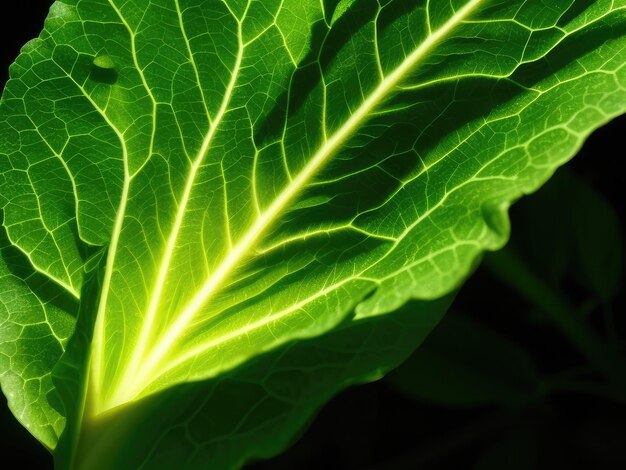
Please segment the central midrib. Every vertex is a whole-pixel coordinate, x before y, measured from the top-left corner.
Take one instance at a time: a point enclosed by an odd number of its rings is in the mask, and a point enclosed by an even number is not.
[[[309,162],[287,186],[237,243],[219,265],[217,270],[208,277],[198,292],[175,317],[175,321],[158,340],[145,358],[138,363],[139,367],[126,370],[134,374],[117,389],[114,400],[104,407],[105,410],[136,399],[159,375],[147,381],[157,368],[160,362],[171,350],[198,311],[220,287],[256,244],[272,223],[276,221],[283,211],[296,196],[319,171],[329,159],[340,147],[367,119],[370,114],[396,87],[411,69],[416,66],[434,46],[468,16],[483,0],[472,0],[454,14],[445,24],[431,34],[390,74],[384,79],[354,113],[350,117],[315,154]]]

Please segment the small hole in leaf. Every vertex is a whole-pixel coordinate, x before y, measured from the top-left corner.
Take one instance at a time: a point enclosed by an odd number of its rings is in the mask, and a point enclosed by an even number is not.
[[[118,75],[116,65],[112,58],[107,55],[98,55],[93,59],[90,76],[95,81],[107,84],[112,84],[117,81]]]

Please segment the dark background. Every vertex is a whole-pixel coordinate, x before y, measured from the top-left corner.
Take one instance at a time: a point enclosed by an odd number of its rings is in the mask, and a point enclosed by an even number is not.
[[[497,257],[486,264],[492,268],[481,267],[462,289],[449,316],[463,315],[523,349],[543,378],[582,373],[584,380],[573,381],[568,387],[512,404],[498,397],[461,405],[427,396],[415,397],[400,391],[396,383],[387,379],[345,391],[327,405],[297,443],[287,452],[271,461],[250,465],[255,470],[336,468],[351,469],[432,469],[473,468],[480,469],[626,468],[626,396],[603,379],[555,323],[541,316],[531,295],[520,295],[519,287],[508,285],[497,272]],[[605,234],[606,227],[596,222],[597,214],[576,210],[576,200],[566,191],[557,191],[552,182],[536,195],[519,203],[511,211],[513,234],[511,245],[524,261],[533,257],[525,256],[525,247],[541,245],[547,239],[529,229],[536,209],[554,203],[559,213],[555,215],[555,225],[564,213],[574,213],[577,226],[597,231],[597,244],[610,244],[603,237],[617,236],[620,249],[625,210],[623,192],[626,180],[619,168],[625,157],[624,146],[626,118],[622,117],[594,133],[578,156],[568,165],[560,184],[566,184],[573,178],[592,190],[618,223],[618,231]],[[586,308],[585,323],[623,363],[626,323],[622,317],[624,309],[624,294],[621,278],[617,282],[618,288],[609,298],[596,301],[595,296],[566,274],[558,284],[559,294]],[[0,29],[3,35],[0,86],[4,87],[8,68],[23,44],[39,34],[51,1],[5,0],[2,4]],[[4,462],[19,462],[19,468],[52,468],[51,457],[11,415],[3,397],[0,406],[0,450]],[[623,266],[623,251],[608,246],[614,263]],[[399,373],[400,380],[415,365],[408,363]],[[439,336],[445,341],[445,318]],[[436,348],[427,341],[423,348]]]

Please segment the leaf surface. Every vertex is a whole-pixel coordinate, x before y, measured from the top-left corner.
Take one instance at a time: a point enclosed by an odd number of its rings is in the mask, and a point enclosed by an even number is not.
[[[457,0],[449,2],[359,1],[111,0],[64,0],[55,2],[41,37],[27,45],[11,70],[11,79],[2,97],[2,192],[8,241],[25,255],[34,269],[81,302],[83,321],[75,347],[59,367],[59,381],[72,369],[78,396],[86,396],[88,420],[184,383],[211,380],[290,342],[323,335],[339,325],[391,313],[411,299],[436,299],[454,290],[470,272],[480,251],[500,248],[508,236],[507,208],[512,201],[534,190],[575,153],[590,132],[626,109],[625,1]],[[106,256],[92,286],[83,274],[98,264],[92,253],[106,246]]]
[[[51,450],[55,447],[65,423],[65,417],[50,405],[48,395],[53,389],[51,371],[63,352],[68,339],[73,334],[77,305],[68,294],[53,286],[51,281],[33,270],[28,261],[22,253],[10,246],[3,228],[0,228],[0,317],[0,363],[2,390],[14,415],[40,441]]]

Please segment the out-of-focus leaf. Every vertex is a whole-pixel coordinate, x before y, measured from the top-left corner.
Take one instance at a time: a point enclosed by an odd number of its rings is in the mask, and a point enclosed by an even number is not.
[[[524,258],[510,248],[505,248],[496,256],[486,257],[483,264],[493,275],[520,295],[524,300],[544,313],[547,319],[557,327],[589,360],[597,369],[622,390],[626,390],[626,366],[622,358],[612,346],[605,343],[603,338],[591,329],[579,316],[567,298],[557,291],[553,289],[532,270],[525,262]]]
[[[572,225],[574,238],[576,242],[575,251],[579,264],[575,272],[579,279],[580,283],[590,290],[603,301],[610,301],[617,291],[620,285],[622,262],[622,237],[619,219],[615,211],[608,202],[597,192],[581,179],[572,178],[571,181],[574,188],[572,204]]]
[[[513,222],[516,229],[508,246],[523,254],[527,263],[532,266],[537,273],[551,285],[556,286],[561,284],[570,271],[571,256],[574,246],[571,235],[571,204],[572,200],[570,179],[565,168],[557,172],[544,188],[532,197],[521,201],[515,208],[515,216]],[[485,255],[489,257],[498,256],[499,251]]]
[[[510,246],[523,256],[527,265],[546,282],[554,287],[560,286],[569,278],[577,281],[601,300],[607,301],[612,298],[620,284],[622,259],[621,232],[619,218],[611,205],[582,178],[564,167],[532,198],[522,201],[516,208],[515,227]],[[500,251],[486,255],[491,258],[501,256]]]
[[[539,378],[532,360],[522,348],[495,332],[485,328],[467,316],[451,313],[433,333],[421,348],[400,368],[388,375],[388,382],[401,391],[420,400],[455,405],[465,405],[469,406],[486,404],[515,405],[535,400],[541,393]]]

